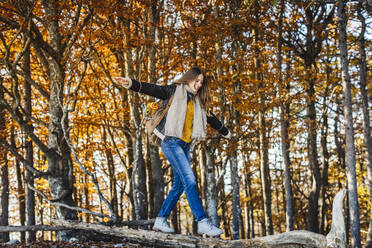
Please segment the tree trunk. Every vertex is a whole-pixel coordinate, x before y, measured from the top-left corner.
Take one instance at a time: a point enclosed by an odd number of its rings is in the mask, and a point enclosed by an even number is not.
[[[200,186],[200,181],[199,174],[198,174],[196,166],[193,166],[193,161],[195,161],[195,158],[196,154],[193,150],[191,156],[191,161],[190,165],[192,168],[193,174],[194,174],[197,186],[198,197],[200,198],[200,194],[199,192],[201,191]],[[192,233],[193,235],[197,235],[197,221],[195,221],[195,215],[192,222]],[[179,203],[178,205],[180,205]]]
[[[308,134],[307,141],[307,150],[309,162],[309,166],[311,173],[311,186],[309,198],[308,223],[308,230],[314,232],[319,232],[319,223],[318,219],[319,213],[319,201],[321,182],[321,178],[319,164],[318,160],[317,143],[317,124],[316,120],[315,95],[315,81],[316,79],[313,71],[312,70],[312,66],[310,61],[305,61],[306,66],[307,88],[306,92],[307,94],[306,119],[307,133]]]
[[[17,160],[15,161],[17,184],[18,201],[19,209],[19,217],[20,223],[23,227],[24,226],[26,221],[26,214],[25,207],[26,209],[25,200],[25,193],[23,179],[24,174],[21,171],[21,163]],[[26,233],[21,231],[20,235],[21,235],[20,239],[21,243],[26,242]],[[12,135],[11,139],[13,140],[10,142],[15,144],[14,138],[14,135]],[[13,148],[14,147],[16,146],[12,144]]]
[[[238,240],[234,241],[215,238],[206,238],[188,235],[174,234],[170,235],[165,233],[145,230],[135,230],[128,228],[122,228],[106,226],[98,224],[86,223],[82,223],[70,221],[58,220],[53,220],[54,224],[58,225],[59,227],[76,228],[87,230],[96,230],[102,233],[115,236],[122,237],[131,242],[146,246],[155,247],[204,247],[219,247],[224,248],[237,247],[252,247],[257,248],[272,247],[273,244],[268,245],[264,242],[257,240]],[[302,247],[309,248],[314,246],[305,246],[294,246],[297,247]],[[282,248],[286,246],[278,246]]]
[[[150,200],[153,207],[150,216],[151,218],[156,216],[160,210],[163,202],[165,193],[164,190],[164,171],[162,168],[162,162],[159,155],[159,148],[155,146],[150,145],[149,150],[150,150],[151,166],[151,189],[153,192],[153,196]],[[148,12],[150,25],[149,30],[148,37],[151,42],[148,46],[148,54],[149,58],[147,66],[149,73],[149,82],[154,83],[156,82],[156,66],[157,60],[156,53],[157,55],[156,46],[156,35],[158,27],[160,20],[160,11],[163,7],[159,5],[159,0],[151,0],[151,11]]]
[[[0,225],[5,226],[9,224],[8,220],[9,214],[9,208],[8,210],[9,202],[9,189],[8,168],[8,164],[7,153],[6,149],[0,146],[0,176],[1,180],[0,189]],[[5,141],[6,137],[6,124],[5,113],[4,109],[0,106],[0,139]],[[9,232],[0,233],[0,243],[9,241]],[[4,98],[4,92],[0,87],[0,98]],[[4,78],[0,77],[1,83]]]
[[[338,11],[339,45],[342,69],[342,80],[344,95],[344,108],[345,124],[346,146],[346,162],[347,176],[350,219],[351,235],[351,247],[356,248],[361,246],[360,227],[358,197],[356,178],[356,163],[355,152],[354,135],[352,111],[352,106],[351,85],[349,71],[349,64],[347,50],[346,27],[347,20],[345,10],[345,2],[342,0],[338,0]]]
[[[216,183],[216,176],[214,158],[213,154],[214,146],[207,144],[206,149],[202,148],[201,151],[205,156],[205,162],[204,166],[205,176],[205,199],[207,214],[210,219],[215,226],[220,227],[220,218],[217,211],[218,209],[218,191]]]
[[[146,169],[143,157],[142,150],[142,137],[141,132],[142,131],[138,130],[135,136],[134,147],[135,155],[134,168],[132,176],[133,192],[133,196],[135,211],[136,220],[140,220],[147,219],[147,200],[146,177]]]
[[[23,183],[24,179],[23,174],[21,171],[21,165],[20,161],[16,159],[15,162],[16,171],[17,185],[17,192],[19,196],[18,198],[19,206],[19,211],[20,223],[21,225],[25,225],[26,216],[24,215],[26,214],[25,209],[25,193]],[[16,145],[15,133],[14,127],[11,127],[10,141],[11,147],[15,150],[17,150]],[[25,232],[21,232],[21,242],[25,242],[26,240],[26,234]]]
[[[238,166],[237,155],[235,151],[230,159],[231,173],[232,195],[232,204],[233,224],[232,222],[233,235],[232,240],[236,240],[240,238],[240,223],[241,219],[240,196],[240,180]]]
[[[131,166],[134,160],[133,143],[132,135],[130,129],[130,121],[123,115],[122,122],[122,126],[125,131],[123,132],[124,140],[123,142],[125,147],[125,151],[127,155],[125,158],[125,163],[122,165],[126,168],[128,176],[126,178],[126,187],[124,187],[128,189],[127,193],[124,188],[122,191],[128,195],[129,197],[131,209],[130,208],[131,217],[135,220],[135,214],[133,196],[133,185],[131,181],[133,170],[133,166]],[[119,55],[116,56],[118,64],[121,66],[121,71],[124,73],[120,76],[126,76],[124,72],[127,72],[128,75],[133,75],[133,69],[131,57],[129,50],[124,51],[126,52],[120,51],[123,53],[115,53]],[[127,108],[127,103],[129,96],[129,91],[124,90],[121,92],[122,98],[121,108]],[[128,38],[124,35],[124,40]],[[125,23],[121,23],[122,25],[126,25]]]
[[[259,83],[259,108],[258,112],[259,138],[260,145],[259,151],[261,178],[262,191],[263,195],[264,215],[264,234],[273,234],[272,212],[271,209],[271,200],[270,177],[268,159],[268,141],[266,135],[265,110],[265,99],[263,89],[264,88],[263,77],[261,70],[261,62],[258,57],[260,53],[257,49],[256,51],[256,55],[254,58],[255,74],[255,78]],[[259,42],[259,38],[258,27],[255,27],[253,33],[254,38],[254,42]]]
[[[245,190],[245,197],[250,200],[245,201],[246,221],[247,233],[246,238],[255,238],[255,232],[254,213],[253,215],[254,209],[254,205],[252,199],[251,180],[250,175],[252,174],[249,172],[247,167],[245,167],[244,179],[245,183],[244,192]]]
[[[323,32],[327,29],[327,25],[331,23],[334,15],[335,7],[329,8],[328,7],[325,2],[320,2],[314,5],[309,5],[301,3],[297,3],[301,8],[305,6],[304,12],[305,37],[303,44],[299,44],[291,38],[284,40],[294,52],[297,55],[303,60],[305,69],[305,75],[304,86],[306,94],[306,115],[307,141],[308,165],[310,169],[310,173],[311,181],[309,198],[307,222],[307,229],[314,232],[319,232],[319,226],[318,218],[319,208],[319,199],[321,184],[322,183],[318,159],[317,148],[317,126],[315,102],[316,98],[315,92],[316,72],[316,60],[320,53],[322,48],[323,40],[327,37]]]
[[[47,68],[50,85],[50,94],[48,110],[50,119],[48,127],[49,136],[48,143],[49,153],[47,154],[48,166],[48,171],[50,174],[48,178],[51,195],[53,200],[73,206],[76,206],[72,196],[74,185],[73,168],[70,150],[64,138],[63,130],[68,130],[68,117],[62,124],[63,110],[63,94],[65,74],[64,69],[60,62],[60,56],[63,51],[58,21],[59,12],[53,2],[43,0],[42,4],[45,11],[46,19],[45,24],[50,41],[50,46],[59,54],[54,57],[48,57],[49,67]],[[62,207],[56,207],[56,214],[58,218],[66,220],[76,220],[77,216],[76,211]],[[67,240],[74,235],[67,231],[62,231],[58,233],[58,240]]]
[[[251,240],[226,240],[214,238],[207,238],[175,234],[170,235],[165,233],[159,232],[139,230],[134,230],[130,228],[121,228],[96,224],[84,223],[60,220],[53,220],[52,223],[60,228],[62,227],[78,229],[93,230],[114,236],[125,237],[128,241],[142,244],[147,246],[176,247],[254,247],[297,248],[312,248],[317,247],[321,248],[332,247],[337,247],[342,248],[346,247],[345,228],[343,214],[343,200],[345,193],[344,189],[336,194],[332,207],[332,226],[331,230],[327,236],[307,231],[300,230],[262,237]]]
[[[117,186],[116,179],[116,173],[114,160],[112,152],[110,148],[106,147],[105,152],[107,164],[109,176],[110,200],[111,198],[110,203],[112,207],[115,214],[117,215],[118,213],[118,202],[117,191],[116,184]],[[104,126],[103,129],[103,139],[105,143],[107,142],[106,137],[106,131]]]
[[[345,150],[343,146],[345,143],[344,137],[341,134],[339,128],[340,121],[340,117],[339,117],[342,111],[340,106],[342,105],[340,104],[338,99],[336,99],[336,103],[337,107],[336,114],[334,122],[334,139],[336,147],[338,160],[339,164],[342,169],[344,169],[346,168],[345,161]]]
[[[360,83],[359,81],[362,100],[363,121],[364,127],[364,142],[367,149],[368,163],[367,171],[368,177],[368,185],[370,197],[370,204],[372,207],[372,146],[371,127],[369,115],[369,106],[367,90],[368,92],[367,83],[367,68],[365,46],[365,42],[366,22],[364,17],[362,14],[361,4],[359,2],[358,9],[358,17],[362,25],[361,32],[359,38],[359,62],[360,70],[359,68]],[[369,226],[367,240],[367,246],[372,246],[372,209],[371,207]]]
[[[221,189],[220,195],[223,196],[220,198],[225,199],[221,202],[222,216],[222,223],[223,227],[222,229],[225,236],[226,237],[231,237],[230,229],[231,227],[229,224],[227,200],[227,196],[226,196],[224,180],[222,180],[220,189]]]
[[[281,7],[279,19],[278,24],[278,63],[278,80],[280,101],[280,105],[279,109],[280,113],[280,121],[281,143],[281,150],[283,162],[284,178],[284,182],[286,209],[286,230],[290,231],[294,230],[293,215],[293,197],[291,183],[290,167],[289,146],[289,138],[288,131],[289,125],[288,116],[289,108],[289,104],[285,102],[285,98],[283,90],[282,67],[282,30],[283,16],[285,9],[285,1],[281,0]],[[290,82],[287,80],[286,85],[287,90],[286,93],[289,93],[289,87]]]
[[[28,122],[32,119],[28,116],[32,116],[32,96],[31,85],[27,78],[31,78],[30,61],[30,49],[28,48],[25,53],[23,60],[23,70],[27,76],[24,81],[24,108],[26,116],[25,119],[26,122]],[[27,225],[33,226],[36,223],[35,218],[35,199],[34,192],[26,186],[25,191],[25,196],[26,202],[21,205],[25,205],[27,214]],[[25,159],[28,165],[33,167],[34,160],[33,157],[33,144],[31,140],[26,137],[25,140]],[[32,174],[29,170],[25,170],[25,177],[26,185],[28,184],[33,187],[34,183]],[[27,241],[31,242],[36,240],[36,233],[31,230],[28,234]],[[34,128],[31,128],[32,133]]]
[[[320,229],[320,233],[324,233],[327,226],[326,211],[328,207],[326,203],[326,195],[328,187],[328,178],[329,158],[329,154],[327,145],[328,129],[328,115],[327,110],[328,108],[326,100],[327,96],[329,95],[328,90],[328,84],[330,83],[329,79],[330,69],[327,65],[326,71],[327,69],[327,85],[325,89],[324,95],[322,116],[321,137],[321,146],[322,158],[321,156],[323,168],[322,172],[322,176],[321,199],[321,214]]]
[[[130,178],[133,180],[131,182],[132,186],[132,199],[134,208],[132,212],[132,216],[137,220],[146,219],[148,212],[147,208],[146,169],[143,156],[142,137],[142,128],[139,123],[141,123],[139,109],[139,101],[137,93],[128,90],[128,102],[129,106],[132,125],[131,125],[133,129],[131,130],[134,135],[132,135],[132,142],[134,154],[133,169],[132,171],[128,170],[128,172],[131,172]],[[133,64],[133,52],[129,49],[124,50],[124,59],[126,67],[126,76],[133,78],[135,74]],[[125,39],[124,43],[127,43],[130,37],[125,34]],[[141,51],[137,48],[137,52],[136,57],[142,57],[142,54],[137,54]],[[137,74],[140,75],[140,68],[137,68]],[[129,26],[129,23],[123,23],[123,25]],[[140,65],[142,61],[137,61],[137,64]]]
[[[157,147],[150,147],[151,168],[152,176],[151,187],[153,191],[154,192],[153,197],[151,200],[153,205],[153,215],[149,217],[152,218],[156,217],[160,210],[163,202],[165,193],[164,191],[165,187],[164,182],[164,170],[162,167],[162,163],[159,156],[159,151]]]

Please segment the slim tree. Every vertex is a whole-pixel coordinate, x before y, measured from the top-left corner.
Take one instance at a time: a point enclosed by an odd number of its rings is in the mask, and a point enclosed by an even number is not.
[[[255,22],[253,29],[253,33],[254,51],[255,56],[253,60],[254,66],[254,78],[258,83],[258,104],[259,102],[258,111],[258,120],[259,132],[258,130],[259,138],[259,154],[260,164],[261,182],[263,199],[264,217],[264,233],[269,235],[273,234],[273,228],[271,204],[271,192],[270,188],[271,183],[269,167],[268,150],[268,146],[267,127],[266,123],[265,114],[267,110],[266,103],[266,98],[264,78],[262,64],[262,59],[261,52],[259,49],[259,43],[261,42],[262,32],[260,24],[259,13],[259,8],[257,3],[254,10]]]
[[[309,197],[309,207],[307,220],[308,230],[315,232],[319,232],[319,223],[318,219],[319,213],[319,199],[321,186],[322,182],[321,178],[320,167],[318,159],[317,142],[317,126],[315,98],[315,89],[317,77],[315,65],[322,48],[322,43],[326,37],[324,34],[328,24],[330,24],[334,15],[335,7],[328,8],[325,2],[306,2],[296,3],[296,5],[303,8],[304,14],[303,13],[305,30],[304,35],[301,31],[295,37],[287,35],[292,39],[286,38],[282,40],[291,48],[294,53],[302,59],[305,71],[304,80],[304,87],[306,98],[306,117],[307,139],[307,146],[308,160],[311,178],[311,187]]]
[[[288,116],[289,108],[289,104],[285,102],[285,96],[283,91],[287,88],[288,91],[290,82],[286,82],[286,88],[284,84],[282,73],[282,50],[283,42],[282,38],[283,28],[283,19],[285,8],[285,0],[280,0],[280,11],[278,23],[278,49],[277,53],[278,59],[277,58],[278,76],[278,82],[280,102],[279,110],[280,114],[281,146],[282,157],[283,161],[284,173],[284,185],[286,200],[285,198],[286,206],[286,230],[290,231],[294,230],[293,215],[293,197],[291,183],[290,167],[289,144],[289,138],[288,131],[289,125]]]
[[[28,47],[25,52],[23,60],[23,70],[26,76],[23,84],[24,92],[24,108],[26,116],[24,121],[28,122],[31,121],[32,111],[32,96],[30,78],[31,80],[30,57],[30,48]],[[25,187],[25,200],[27,221],[27,225],[35,225],[35,201],[34,192],[29,187]],[[25,139],[25,160],[27,161],[28,165],[33,167],[33,142],[27,136]],[[26,183],[34,187],[33,177],[32,173],[26,169],[25,174]],[[36,232],[30,231],[27,238],[28,242],[36,241]],[[31,126],[31,132],[33,132],[33,128]],[[24,43],[26,43],[27,41],[26,37]]]
[[[164,198],[164,169],[162,169],[162,162],[159,155],[159,148],[155,146],[150,145],[151,171],[151,177],[149,174],[151,184],[151,188],[148,189],[153,191],[153,197],[149,199],[150,213],[150,218],[156,217],[161,208]],[[148,54],[148,58],[147,69],[149,73],[148,78],[149,82],[155,83],[157,80],[156,63],[157,65],[157,48],[156,50],[157,42],[156,33],[158,32],[160,21],[160,12],[162,8],[163,1],[155,0],[150,1],[150,11],[148,11],[148,16],[149,26],[147,34],[147,39],[150,41],[147,46]]]
[[[345,132],[346,138],[346,168],[348,192],[348,197],[350,217],[351,239],[351,247],[356,248],[361,247],[360,226],[359,213],[358,198],[356,178],[356,161],[355,154],[354,133],[352,111],[352,106],[351,85],[349,71],[349,64],[347,50],[346,28],[347,20],[345,10],[345,2],[342,0],[338,0],[338,10],[337,15],[338,19],[339,39],[339,44],[342,74],[342,80],[344,99]]]
[[[360,81],[359,79],[360,90],[362,98],[363,126],[364,136],[364,140],[365,146],[367,150],[367,161],[368,165],[367,169],[368,179],[368,183],[370,198],[370,203],[372,206],[372,142],[370,121],[369,114],[369,107],[367,89],[367,65],[366,61],[365,40],[366,25],[366,21],[362,13],[362,6],[360,2],[358,5],[358,18],[362,25],[361,32],[359,36],[359,73]],[[372,214],[370,217],[368,233],[367,240],[367,245],[372,246]]]
[[[0,187],[0,225],[5,226],[9,224],[8,220],[9,214],[9,188],[8,167],[7,150],[0,146],[0,178],[1,182]],[[6,127],[5,108],[0,103],[0,138],[3,142],[6,138]],[[1,243],[9,241],[9,233],[2,232],[0,235],[0,241]],[[0,98],[4,98],[4,93],[1,87],[0,90]],[[0,77],[0,84],[3,84],[3,79],[4,78]]]

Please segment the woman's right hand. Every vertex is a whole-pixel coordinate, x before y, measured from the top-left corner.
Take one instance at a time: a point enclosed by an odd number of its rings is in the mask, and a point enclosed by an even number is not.
[[[118,85],[125,88],[129,88],[131,86],[132,82],[133,81],[129,78],[125,77],[113,77],[113,79],[117,85]]]

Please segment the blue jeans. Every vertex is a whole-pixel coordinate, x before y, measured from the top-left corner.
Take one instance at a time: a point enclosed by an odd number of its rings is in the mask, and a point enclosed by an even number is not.
[[[174,175],[172,188],[169,193],[162,205],[161,209],[157,217],[163,217],[167,218],[174,207],[177,203],[181,194],[185,191],[188,202],[193,214],[196,221],[199,221],[207,217],[203,207],[200,199],[198,195],[197,188],[196,180],[191,168],[190,163],[190,144],[185,142],[178,138],[172,137],[167,136],[162,142],[161,147],[163,152],[165,156],[172,166]]]

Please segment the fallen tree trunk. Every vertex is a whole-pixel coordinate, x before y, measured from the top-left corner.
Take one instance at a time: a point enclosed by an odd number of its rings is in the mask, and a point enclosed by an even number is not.
[[[106,234],[116,236],[123,237],[129,241],[146,245],[168,247],[242,247],[297,248],[328,248],[326,247],[342,248],[346,247],[345,230],[342,208],[345,191],[344,189],[337,194],[333,203],[332,214],[332,227],[330,233],[326,236],[308,231],[300,230],[262,237],[250,240],[236,240],[232,241],[213,238],[205,238],[175,234],[169,234],[145,230],[137,230],[125,228],[113,227],[96,224],[84,223],[59,220],[53,221],[55,225],[76,229],[94,230]]]
[[[58,231],[72,229],[69,227],[58,226],[52,225],[34,225],[32,226],[0,226],[0,233],[7,232],[16,232],[35,231]],[[133,227],[144,226],[153,225],[155,220],[154,219],[150,219],[148,220],[139,220],[127,221],[117,222],[116,221],[115,226],[120,227],[124,226]]]
[[[70,229],[62,226],[58,226],[40,225],[36,225],[32,226],[0,226],[0,233],[3,232],[16,232],[35,231],[58,231]]]
[[[0,232],[42,231],[57,231],[69,229],[75,229],[93,231],[112,236],[120,237],[129,242],[156,247],[234,247],[261,248],[259,247],[272,248],[346,248],[346,235],[342,208],[345,191],[344,189],[337,194],[333,203],[332,216],[332,225],[330,233],[326,236],[308,231],[301,230],[272,235],[249,240],[225,240],[217,238],[204,238],[200,236],[190,236],[178,234],[169,234],[147,230],[139,230],[114,226],[108,226],[109,223],[101,224],[84,223],[76,221],[59,220],[53,220],[52,223],[55,226],[0,226]],[[136,226],[152,225],[154,221],[152,218],[151,220],[129,221],[119,223],[119,226],[125,225]]]
[[[155,219],[151,219],[147,220],[135,220],[127,221],[115,222],[114,226],[119,227],[125,226],[132,227],[144,226],[153,225],[155,221]]]
[[[327,246],[326,237],[323,235],[303,230],[296,230],[298,231],[293,231],[262,237],[256,239],[262,241],[270,247],[303,247],[326,248]]]
[[[205,238],[198,236],[190,236],[178,234],[169,234],[146,230],[138,230],[100,225],[100,224],[83,223],[79,222],[62,220],[53,220],[53,224],[73,229],[94,230],[107,235],[123,237],[126,241],[157,247],[229,247],[242,247],[251,248],[255,247],[276,248],[309,248],[326,247],[326,239],[324,235],[322,235],[306,231],[295,231],[249,240],[226,240],[215,238]]]
[[[158,247],[227,247],[256,247],[258,248],[263,247],[267,248],[267,246],[262,242],[258,240],[239,240],[233,241],[214,238],[205,238],[197,236],[190,236],[178,234],[169,234],[146,230],[137,230],[133,229],[108,226],[97,224],[86,223],[62,220],[58,219],[52,221],[54,225],[62,226],[73,229],[94,230],[109,235],[123,237],[126,241]]]

